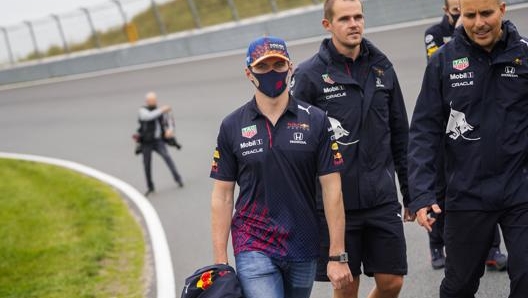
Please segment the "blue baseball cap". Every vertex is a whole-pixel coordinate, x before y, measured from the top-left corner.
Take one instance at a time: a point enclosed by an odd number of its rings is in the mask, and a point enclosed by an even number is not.
[[[257,64],[261,61],[267,58],[272,57],[276,57],[281,58],[287,61],[290,61],[285,41],[277,37],[271,36],[265,36],[254,40],[249,45],[246,57],[246,63],[248,67],[253,66]]]

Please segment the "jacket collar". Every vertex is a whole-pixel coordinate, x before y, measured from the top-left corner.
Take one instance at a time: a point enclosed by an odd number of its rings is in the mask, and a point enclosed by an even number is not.
[[[343,54],[339,53],[337,49],[333,43],[331,39],[328,39],[327,46],[328,52],[331,59],[336,62],[341,63],[354,63],[353,59],[343,55]],[[363,39],[360,45],[360,52],[356,60],[358,60],[364,58],[368,58],[369,54],[369,50],[364,41]]]
[[[343,64],[347,61],[353,61],[351,59],[339,54],[333,45],[331,39],[327,38],[322,41],[318,54],[319,58],[323,61],[327,68],[327,72],[333,81],[343,84],[354,84],[358,85],[360,84],[350,77],[344,70]],[[393,66],[392,65],[385,55],[370,42],[367,39],[363,38],[360,46],[362,50],[360,51],[361,58],[368,59],[369,69],[374,66],[378,69],[385,70]]]
[[[444,15],[440,24],[444,31],[445,30],[446,32],[450,32],[452,35],[455,30],[455,26],[449,23],[449,19],[447,15],[444,14]]]
[[[520,50],[522,45],[521,40],[522,39],[513,23],[508,20],[502,22],[502,35],[500,39],[496,44],[490,53],[486,51],[469,39],[462,25],[455,29],[455,36],[462,39],[462,44],[471,51],[474,52],[488,55],[492,58],[492,62],[503,62],[511,60],[512,56],[524,56]]]

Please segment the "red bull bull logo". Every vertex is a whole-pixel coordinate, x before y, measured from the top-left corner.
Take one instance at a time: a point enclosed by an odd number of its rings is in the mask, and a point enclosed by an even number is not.
[[[213,283],[213,270],[209,270],[211,271],[204,272],[201,276],[197,283],[197,288],[201,288],[201,289],[205,290],[210,287]]]
[[[336,152],[334,155],[334,165],[339,165],[343,163],[343,161],[342,154],[340,152]]]
[[[211,167],[211,171],[216,172],[218,172],[218,165],[216,161],[213,161]]]

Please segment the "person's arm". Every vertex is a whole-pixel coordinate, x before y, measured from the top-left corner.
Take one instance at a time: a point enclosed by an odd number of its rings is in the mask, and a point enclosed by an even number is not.
[[[164,113],[168,112],[171,110],[170,106],[163,106],[153,110],[149,110],[145,108],[141,108],[139,111],[139,120],[142,121],[149,121],[153,120],[157,118]]]
[[[435,25],[426,30],[424,37],[426,53],[427,60],[429,61],[432,56],[444,43],[443,36],[440,35],[438,31],[438,25]]]
[[[228,263],[227,248],[234,206],[234,197],[235,181],[237,180],[238,166],[236,158],[232,153],[233,149],[231,146],[232,142],[232,138],[229,133],[232,126],[226,123],[228,122],[225,118],[221,125],[217,140],[217,145],[213,154],[213,160],[211,168],[210,177],[214,179],[213,188],[211,196],[211,219],[212,231],[213,259],[214,263]]]
[[[430,211],[440,214],[441,210],[436,202],[436,184],[438,171],[437,160],[437,154],[444,154],[441,146],[445,133],[443,110],[442,85],[442,77],[440,59],[440,54],[433,57],[426,69],[421,88],[412,117],[409,135],[408,156],[408,176],[409,188],[411,199],[409,206],[412,213],[416,213],[416,219],[419,225],[423,226],[426,230],[431,231],[431,226],[435,220],[427,215]]]
[[[168,112],[163,114],[163,121],[165,134],[165,138],[170,138],[174,137],[174,117],[172,113],[168,113]]]
[[[219,263],[228,264],[227,248],[234,204],[234,194],[235,182],[229,181],[214,180],[213,188],[211,198],[211,214],[212,234],[213,252],[214,264],[221,264]]]
[[[409,210],[408,206],[410,199],[408,188],[407,150],[409,133],[409,124],[403,95],[395,72],[393,72],[393,87],[391,91],[391,96],[389,117],[389,121],[391,136],[391,149],[396,172],[398,176],[398,180],[403,200],[404,210],[403,220],[408,222],[415,220],[415,216]]]
[[[345,251],[344,239],[345,229],[345,218],[344,207],[341,190],[341,180],[339,172],[336,172],[320,176],[319,179],[321,185],[325,215],[329,230],[330,242],[329,255],[339,255]],[[348,263],[342,263],[333,261],[329,261],[327,268],[327,274],[332,284],[335,289],[340,289],[347,285],[347,283],[352,282],[353,278],[349,268]]]

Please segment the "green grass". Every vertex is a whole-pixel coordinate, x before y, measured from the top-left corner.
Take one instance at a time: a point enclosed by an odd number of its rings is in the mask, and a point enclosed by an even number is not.
[[[185,0],[174,0],[162,4],[158,4],[158,10],[164,25],[168,34],[197,28],[187,1]],[[227,22],[233,21],[233,14],[226,0],[194,0],[202,28]],[[161,35],[160,29],[156,20],[153,8],[149,7],[148,9],[133,16],[130,22],[136,26],[139,40]],[[273,12],[269,0],[233,0],[237,10],[238,18],[243,19]],[[96,32],[102,47],[128,42],[125,32],[124,27],[115,27],[102,32]],[[314,4],[314,0],[276,0],[277,11],[280,11]],[[74,44],[70,44],[69,48],[71,52],[86,50],[96,47],[95,39],[93,35],[82,42]],[[63,48],[58,45],[52,45],[45,52],[40,54],[44,57],[64,54]],[[22,61],[30,60],[39,58],[35,52],[34,52],[27,55]]]
[[[46,298],[59,297],[143,297],[145,290],[144,274],[145,258],[145,244],[143,234],[138,224],[131,215],[126,205],[116,191],[96,180],[68,170],[53,166],[23,161],[0,159],[0,297],[7,298],[22,297],[26,298],[33,297]]]

